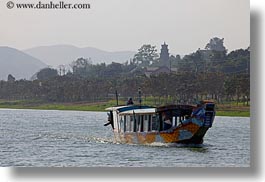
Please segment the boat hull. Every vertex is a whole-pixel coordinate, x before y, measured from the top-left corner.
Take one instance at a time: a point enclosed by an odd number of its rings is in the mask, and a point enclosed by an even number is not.
[[[162,143],[173,143],[194,144],[200,144],[203,142],[203,138],[209,127],[201,126],[199,126],[193,123],[188,124],[172,128],[168,130],[163,131],[145,132],[129,132],[119,133],[114,131],[115,138],[116,142],[120,143],[137,144],[141,144]]]

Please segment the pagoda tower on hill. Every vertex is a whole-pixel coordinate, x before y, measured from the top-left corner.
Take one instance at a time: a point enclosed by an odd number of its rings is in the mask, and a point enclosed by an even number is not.
[[[170,66],[169,53],[168,45],[164,42],[165,43],[161,45],[160,59],[161,65],[166,67],[170,69]]]

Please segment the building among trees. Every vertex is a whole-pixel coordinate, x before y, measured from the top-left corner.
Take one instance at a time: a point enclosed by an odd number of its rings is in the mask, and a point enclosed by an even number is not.
[[[170,69],[171,67],[169,57],[169,52],[168,45],[164,42],[165,43],[161,45],[161,49],[160,56],[159,60],[163,66],[168,68]]]
[[[9,82],[14,82],[15,81],[15,77],[13,75],[9,74],[7,80]]]
[[[177,70],[176,68],[172,68],[171,65],[168,46],[165,42],[161,46],[160,56],[158,60],[158,65],[160,66],[154,67],[146,67],[145,71],[145,75],[149,77],[152,75],[158,75],[162,73],[166,73],[168,74],[173,71],[174,72],[178,71]]]

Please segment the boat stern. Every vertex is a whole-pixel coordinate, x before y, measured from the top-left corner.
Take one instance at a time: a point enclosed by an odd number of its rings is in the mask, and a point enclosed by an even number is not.
[[[205,114],[204,112],[204,117],[203,126],[206,127],[211,128],[215,117],[215,106],[214,102],[207,101],[209,102],[205,102],[204,106]]]

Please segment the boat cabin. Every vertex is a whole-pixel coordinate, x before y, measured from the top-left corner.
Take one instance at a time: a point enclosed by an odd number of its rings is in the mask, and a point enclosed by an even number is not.
[[[191,116],[194,106],[188,105],[169,105],[161,107],[156,108],[147,106],[142,106],[131,105],[127,106],[123,106],[113,107],[107,108],[109,117],[109,123],[105,124],[106,125],[111,124],[113,130],[120,133],[131,132],[157,132],[167,130],[179,126],[186,118]]]

